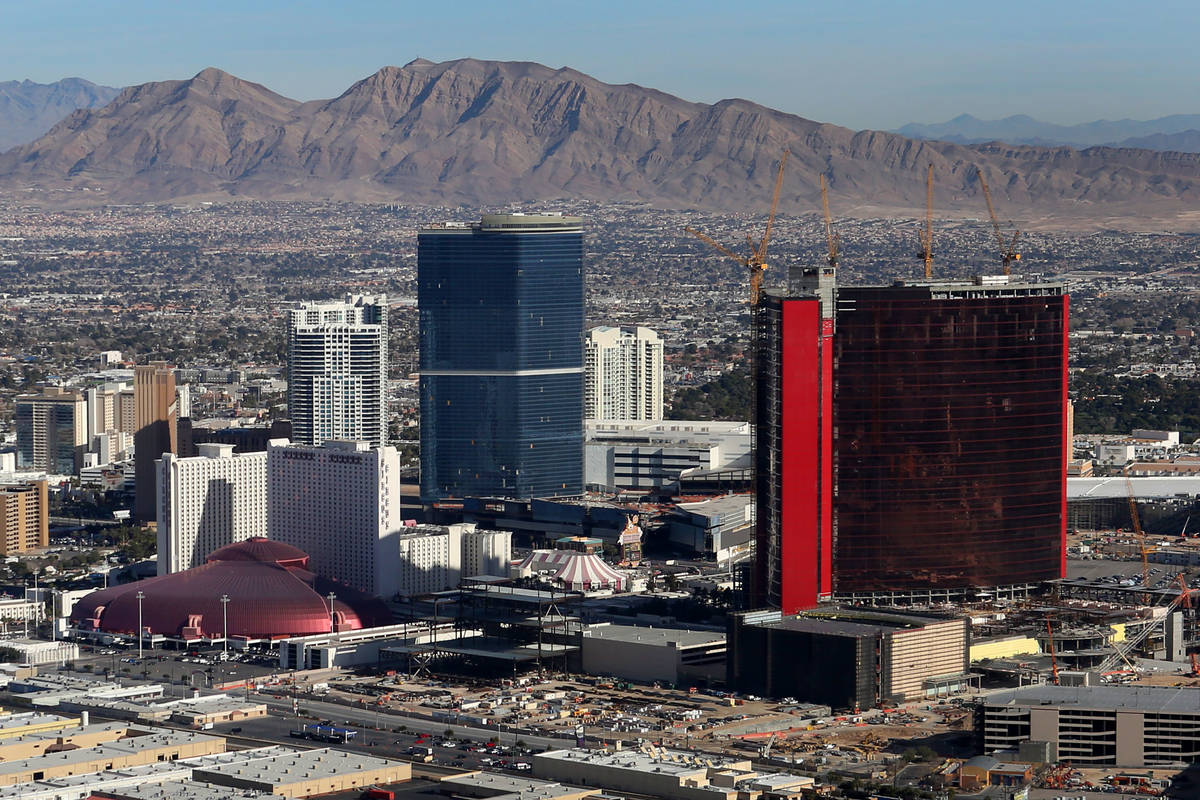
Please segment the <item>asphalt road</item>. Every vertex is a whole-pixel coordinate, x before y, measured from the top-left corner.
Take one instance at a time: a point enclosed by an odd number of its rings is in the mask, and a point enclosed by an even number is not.
[[[374,733],[376,726],[387,729],[403,726],[410,731],[440,736],[448,729],[457,737],[479,742],[497,741],[507,745],[522,741],[532,748],[542,750],[573,746],[573,739],[540,736],[511,730],[507,726],[487,728],[471,727],[359,708],[349,707],[338,704],[301,698],[299,702],[299,711],[323,719],[328,719],[339,725],[345,724],[363,731],[364,736]],[[271,712],[291,725],[295,724],[296,718],[291,716],[292,707],[290,698],[277,699],[270,695],[252,693],[251,697],[267,704]]]

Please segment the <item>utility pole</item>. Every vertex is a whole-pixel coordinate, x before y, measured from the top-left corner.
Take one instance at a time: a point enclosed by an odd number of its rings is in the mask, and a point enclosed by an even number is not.
[[[140,590],[135,595],[138,605],[138,646],[139,662],[143,657],[143,601],[145,597],[144,592]]]
[[[223,619],[223,654],[227,659],[228,649],[228,629],[227,606],[231,599],[227,594],[223,594],[219,599],[222,605]]]

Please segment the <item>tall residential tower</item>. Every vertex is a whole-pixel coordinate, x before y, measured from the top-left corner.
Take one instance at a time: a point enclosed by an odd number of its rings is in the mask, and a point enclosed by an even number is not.
[[[419,232],[418,281],[420,322],[421,496],[427,502],[451,497],[492,496],[519,498],[580,495],[583,487],[583,295],[582,226],[580,218],[557,215],[494,214],[473,225],[448,224]]]
[[[176,453],[178,412],[177,393],[173,367],[164,361],[135,366],[134,395],[135,418],[134,448],[135,474],[135,519],[141,522],[155,521],[157,514],[156,461],[165,453]]]
[[[387,299],[383,296],[348,296],[342,302],[306,302],[288,311],[288,400],[294,441],[301,444],[318,445],[328,440],[362,440],[377,448],[386,442],[387,416],[386,398],[388,353]]]
[[[599,420],[660,420],[663,415],[663,342],[657,333],[645,327],[623,327],[601,326],[589,330],[585,345],[585,418]]]
[[[82,393],[49,385],[36,394],[19,395],[15,399],[15,423],[17,438],[17,466],[23,469],[44,471],[51,474],[62,475],[78,474],[87,442],[86,400]]]

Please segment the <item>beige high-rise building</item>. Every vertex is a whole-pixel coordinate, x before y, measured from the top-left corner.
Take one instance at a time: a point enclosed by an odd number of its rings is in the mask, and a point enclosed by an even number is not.
[[[97,455],[97,463],[104,464],[126,458],[126,451],[131,448],[133,434],[135,430],[134,393],[128,382],[108,382],[87,389],[88,451]]]
[[[255,537],[267,537],[267,452],[256,452],[234,455],[234,444],[205,443],[198,446],[199,456],[183,458],[166,452],[157,463],[158,520],[158,575],[165,575],[201,566],[209,554],[221,547]]]
[[[600,326],[589,330],[585,343],[585,418],[599,420],[661,420],[663,413],[663,342],[656,332],[644,327],[624,327]]]
[[[0,555],[6,556],[49,546],[48,527],[48,484],[46,479],[0,486]]]
[[[156,520],[156,473],[155,462],[165,453],[177,453],[177,412],[174,367],[163,361],[136,366],[135,370],[134,393],[136,430],[134,434],[135,459],[135,518],[143,523]]]
[[[87,443],[86,399],[83,394],[56,386],[49,386],[41,389],[39,393],[18,396],[15,401],[15,423],[17,435],[17,467],[61,475],[77,474],[82,465],[82,459]]]

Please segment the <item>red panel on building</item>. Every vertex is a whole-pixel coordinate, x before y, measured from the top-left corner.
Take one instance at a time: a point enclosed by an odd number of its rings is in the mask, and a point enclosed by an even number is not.
[[[819,563],[816,542],[820,504],[821,465],[819,416],[821,407],[819,345],[820,308],[815,300],[790,300],[783,303],[782,336],[782,389],[780,407],[782,422],[780,457],[782,518],[781,529],[779,604],[785,614],[816,605],[818,592]]]
[[[820,302],[814,298],[789,298],[767,295],[759,312],[760,345],[758,366],[757,431],[758,505],[758,560],[756,578],[759,603],[778,607],[789,613],[816,606],[820,598],[829,595],[831,584],[832,439],[831,435],[832,321],[822,319]]]

